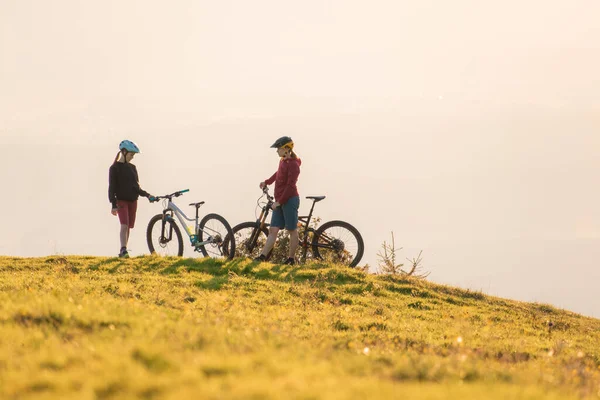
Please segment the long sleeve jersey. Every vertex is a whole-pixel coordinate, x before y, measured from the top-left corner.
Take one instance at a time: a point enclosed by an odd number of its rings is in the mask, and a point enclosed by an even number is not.
[[[274,197],[277,202],[281,204],[284,204],[292,197],[298,196],[297,182],[300,172],[301,159],[296,158],[290,158],[286,159],[282,159],[279,164],[278,171],[264,182],[268,185],[275,183]]]
[[[109,168],[109,183],[108,194],[109,200],[116,209],[117,204],[117,200],[136,201],[140,195],[144,197],[149,197],[149,194],[140,187],[137,170],[135,165],[128,163],[116,162]]]

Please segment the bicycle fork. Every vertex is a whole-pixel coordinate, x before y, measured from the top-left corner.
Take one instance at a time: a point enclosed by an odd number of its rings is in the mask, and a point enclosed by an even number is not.
[[[257,244],[259,236],[262,231],[266,226],[265,222],[269,212],[267,208],[263,208],[259,217],[256,221],[256,224],[249,241],[247,241],[246,245],[246,249],[250,252],[252,252]]]
[[[159,240],[161,244],[166,244],[172,240],[173,228],[172,226],[175,222],[173,216],[173,211],[169,210],[163,210],[163,216],[161,224],[161,234]],[[165,234],[165,229],[168,221],[170,222],[169,227],[168,238]]]

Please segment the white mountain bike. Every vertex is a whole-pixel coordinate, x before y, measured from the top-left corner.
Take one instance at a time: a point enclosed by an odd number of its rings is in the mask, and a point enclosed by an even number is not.
[[[183,241],[181,232],[175,220],[175,215],[189,237],[191,245],[195,250],[206,256],[223,259],[232,259],[236,251],[229,251],[231,246],[235,247],[235,242],[230,224],[222,216],[212,213],[207,215],[199,221],[199,209],[205,201],[189,204],[196,209],[195,219],[189,218],[173,201],[173,197],[178,197],[190,190],[186,189],[168,195],[153,197],[152,202],[163,200],[163,212],[152,217],[147,228],[147,242],[151,254],[157,254],[165,256],[183,256]],[[195,224],[193,228],[187,225],[186,220]],[[228,243],[225,247],[224,238],[228,238]],[[223,251],[224,247],[228,250]]]

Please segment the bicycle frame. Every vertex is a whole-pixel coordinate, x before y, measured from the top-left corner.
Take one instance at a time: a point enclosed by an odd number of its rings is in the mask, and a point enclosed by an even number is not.
[[[196,214],[195,219],[189,218],[172,200],[168,200],[168,204],[163,211],[163,221],[161,234],[165,238],[165,220],[173,220],[173,215],[174,213],[190,239],[191,245],[195,247],[203,246],[212,242],[212,236],[208,235],[208,239],[202,242],[198,242],[198,237],[197,233],[199,229],[199,207],[196,207]],[[192,232],[190,227],[185,221],[194,222],[194,229]],[[169,240],[171,237],[172,232],[169,232]]]

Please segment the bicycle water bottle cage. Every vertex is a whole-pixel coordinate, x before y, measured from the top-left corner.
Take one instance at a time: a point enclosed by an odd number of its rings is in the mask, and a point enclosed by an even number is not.
[[[306,199],[310,199],[316,201],[314,202],[318,202],[326,198],[326,196],[307,196]]]

